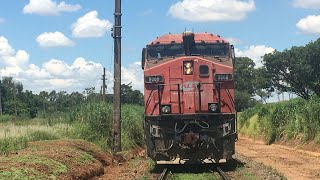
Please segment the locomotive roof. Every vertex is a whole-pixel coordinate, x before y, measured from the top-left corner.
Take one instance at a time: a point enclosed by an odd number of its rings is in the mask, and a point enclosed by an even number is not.
[[[220,37],[221,36],[214,35],[210,33],[204,32],[206,33],[194,33],[195,37],[194,38],[196,43],[203,42],[203,41],[207,43],[218,43],[218,40],[220,44],[222,42],[226,43],[230,43],[228,41]],[[183,41],[183,35],[181,34],[172,34],[168,33],[170,34],[166,34],[159,37],[147,45],[158,44],[169,44],[174,42],[177,43],[182,43]]]

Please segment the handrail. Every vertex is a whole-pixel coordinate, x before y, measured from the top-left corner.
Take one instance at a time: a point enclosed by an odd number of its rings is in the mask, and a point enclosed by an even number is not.
[[[201,109],[202,102],[201,104],[201,83],[198,83],[197,86],[198,90],[199,102],[199,112],[203,111]]]
[[[176,85],[178,86],[178,102],[179,114],[181,114],[181,103],[180,90],[180,84]]]
[[[165,86],[176,85],[177,85],[178,89],[178,102],[179,114],[181,114],[181,95],[180,90],[181,92],[180,88],[180,84],[158,84],[157,86],[158,94],[158,98],[159,110],[159,114],[161,114],[161,105],[162,105],[161,103],[162,97],[160,97],[161,95],[161,91],[160,93],[161,87]]]
[[[182,113],[181,106],[181,88],[180,90],[181,84],[157,84],[158,97],[159,113],[159,114],[163,114],[161,112],[162,99],[161,92],[161,88],[165,86],[171,86],[176,85],[178,88],[178,113],[180,114]],[[210,84],[214,85],[218,92],[218,108],[221,112],[221,86],[224,85],[222,82],[203,83],[202,83],[200,81],[197,85],[198,90],[199,106],[199,112],[202,112],[201,105],[202,105],[201,96],[201,85]],[[234,99],[231,95],[229,88],[226,87],[228,86],[224,86],[225,89],[228,96],[231,101],[233,108],[235,108],[235,103]],[[148,98],[147,103],[148,104],[149,104],[151,99],[150,95],[155,93],[153,89]]]

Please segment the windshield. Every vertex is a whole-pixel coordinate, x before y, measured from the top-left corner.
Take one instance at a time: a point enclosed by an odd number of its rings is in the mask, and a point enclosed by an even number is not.
[[[229,56],[229,45],[227,44],[206,44],[202,43],[204,44],[195,44],[191,49],[191,55],[211,56]]]
[[[183,44],[167,44],[165,45],[151,45],[147,47],[148,59],[151,60],[160,60],[168,58],[172,58],[176,56],[186,55],[186,53],[185,48]],[[189,55],[198,56],[206,56],[217,57],[215,56],[224,57],[228,57],[229,55],[229,44],[222,44],[224,43],[218,44],[213,44],[197,43],[199,44],[194,44],[190,49],[191,54]]]
[[[177,56],[178,55],[183,55],[185,54],[185,50],[184,49],[183,44],[170,44],[166,45],[152,45],[148,46],[147,53],[148,51],[148,59],[160,59]]]

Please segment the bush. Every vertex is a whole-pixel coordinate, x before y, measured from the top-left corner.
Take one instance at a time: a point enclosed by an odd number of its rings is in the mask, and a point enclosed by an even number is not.
[[[16,119],[15,116],[11,115],[0,115],[0,123],[2,123],[12,121]]]
[[[69,122],[74,123],[74,137],[84,139],[95,143],[105,149],[110,149],[112,145],[113,131],[112,132],[113,124],[113,108],[112,104],[104,103],[93,103],[85,104],[79,107],[70,113],[69,118]],[[138,105],[128,105],[126,104],[122,106],[122,134],[122,143],[123,149],[128,149],[134,146],[143,144],[143,127],[142,123],[143,107]]]
[[[273,104],[261,105],[256,106],[252,108],[248,109],[241,113],[241,115],[239,119],[241,128],[242,126],[247,125],[248,127],[248,120],[256,114],[258,114],[258,120],[261,132],[260,133],[264,135],[265,139],[268,144],[273,143],[273,142],[282,138],[289,139],[293,138],[298,139],[305,141],[315,140],[318,141],[318,137],[320,132],[320,97],[314,96],[309,100],[305,100],[301,98],[297,98],[292,100]]]

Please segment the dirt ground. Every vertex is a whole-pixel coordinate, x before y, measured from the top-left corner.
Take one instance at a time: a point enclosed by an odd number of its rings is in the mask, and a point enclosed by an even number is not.
[[[255,141],[242,137],[238,141],[236,145],[236,151],[242,155],[250,158],[254,161],[259,162],[263,164],[271,167],[275,169],[289,179],[298,180],[307,179],[305,180],[314,179],[320,179],[320,152],[313,152],[296,148],[292,148],[287,146],[279,145],[266,145],[261,141]]]
[[[127,152],[124,152],[113,157],[112,162],[112,163],[104,168],[104,174],[101,176],[96,177],[91,180],[124,180],[139,179],[143,177],[148,171],[150,166],[149,162],[145,157],[145,152],[144,148],[138,147],[137,147],[132,150]]]

